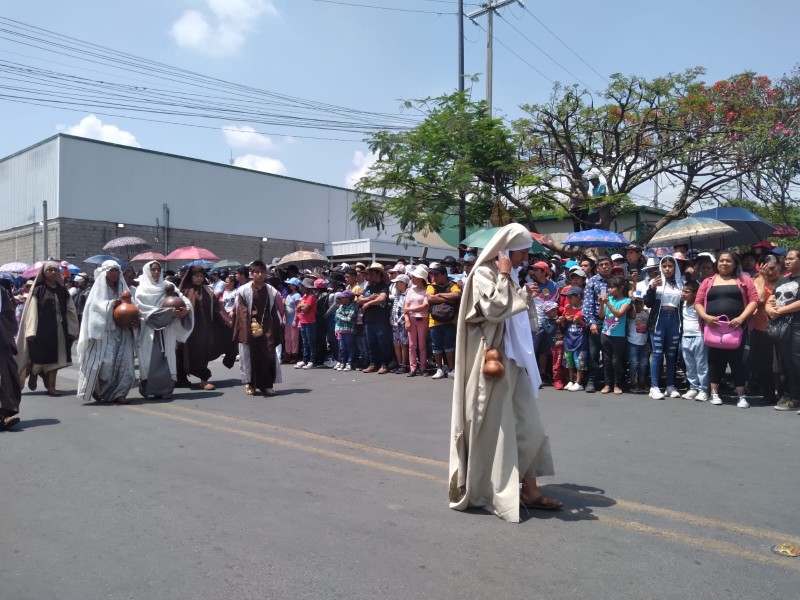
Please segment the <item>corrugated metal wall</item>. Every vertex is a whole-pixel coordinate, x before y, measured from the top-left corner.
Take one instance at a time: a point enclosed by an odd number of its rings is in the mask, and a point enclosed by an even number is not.
[[[59,142],[58,138],[53,138],[31,148],[16,154],[0,162],[0,231],[33,224],[42,220],[42,201],[48,201],[48,218],[58,217],[58,195],[59,175],[58,164]]]

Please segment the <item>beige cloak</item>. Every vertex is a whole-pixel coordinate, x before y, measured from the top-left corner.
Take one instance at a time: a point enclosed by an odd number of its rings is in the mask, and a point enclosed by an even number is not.
[[[530,233],[520,224],[512,224],[501,229],[483,251],[465,284],[458,317],[455,359],[456,367],[453,397],[450,450],[450,507],[459,511],[472,507],[485,509],[508,521],[519,522],[520,483],[523,478],[555,474],[549,442],[542,426],[536,402],[538,392],[530,381],[540,381],[535,361],[528,361],[528,367],[537,371],[531,374],[506,356],[504,338],[507,326],[514,315],[527,312],[528,336],[536,326],[535,305],[528,302],[527,292],[509,278],[499,275],[493,262],[497,255],[518,243],[524,233],[530,241]],[[504,357],[505,375],[498,379],[486,378],[482,372],[485,351],[488,347],[500,349]]]

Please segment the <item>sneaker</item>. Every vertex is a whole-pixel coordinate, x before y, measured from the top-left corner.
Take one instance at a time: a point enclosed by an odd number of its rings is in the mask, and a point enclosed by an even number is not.
[[[305,364],[303,361],[297,361],[299,362],[295,363],[294,368],[297,369],[303,368]]]
[[[715,405],[722,405],[723,403],[718,393],[714,392],[711,392],[711,397],[710,404]]]
[[[788,411],[800,408],[800,401],[789,399],[784,399],[773,407],[775,410],[782,411]]]
[[[680,397],[689,400],[695,400],[698,395],[698,390],[690,389]]]
[[[671,398],[677,398],[681,397],[681,396],[677,389],[673,386],[670,386],[666,388],[665,392],[665,396],[667,396]]]
[[[432,376],[432,379],[441,379],[446,377],[446,375],[443,370],[444,369],[437,369],[436,373]]]
[[[342,369],[340,369],[344,372],[354,371],[352,365],[348,364]]]
[[[707,402],[709,398],[708,399],[708,395],[705,391],[701,390],[700,390],[695,397],[694,400],[700,402]]]
[[[740,396],[737,403],[737,407],[740,408],[749,408],[750,404],[747,399],[744,395]]]
[[[578,383],[576,382],[572,384],[574,385],[570,391],[576,392],[583,391],[584,391],[584,387]]]
[[[657,400],[660,400],[665,398],[664,394],[661,392],[659,388],[655,387],[651,387],[650,389],[649,396],[650,397]]]
[[[595,385],[594,382],[590,381],[586,384],[585,388],[585,392],[588,393],[595,393],[596,391]]]
[[[302,366],[302,369],[307,370],[316,368],[315,367],[315,365],[311,362],[309,362]]]

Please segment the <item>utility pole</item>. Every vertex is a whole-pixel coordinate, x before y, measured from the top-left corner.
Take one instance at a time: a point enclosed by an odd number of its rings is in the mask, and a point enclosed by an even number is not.
[[[494,12],[510,4],[517,2],[524,6],[519,0],[489,0],[485,7],[472,12],[466,15],[469,19],[473,21],[480,16],[487,15],[487,58],[486,81],[486,99],[489,110],[489,115],[492,116],[492,86],[493,64],[493,18]]]
[[[43,260],[48,260],[49,245],[48,244],[48,222],[47,203],[46,199],[43,203],[43,218],[42,222],[43,226]]]

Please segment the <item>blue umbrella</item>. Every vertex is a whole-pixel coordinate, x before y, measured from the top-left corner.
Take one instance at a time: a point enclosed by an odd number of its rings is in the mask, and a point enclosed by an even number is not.
[[[119,258],[111,255],[97,255],[86,258],[83,262],[90,264],[96,265],[100,265],[104,262],[108,260],[114,260],[119,264],[122,269],[127,269],[128,264]]]
[[[589,246],[620,247],[627,246],[630,242],[621,234],[599,229],[591,229],[570,234],[564,238],[562,242],[564,245],[579,246]]]
[[[732,227],[735,231],[720,236],[717,241],[717,247],[725,247],[751,244],[770,237],[777,228],[772,224],[744,208],[734,207],[719,207],[694,213],[692,217],[704,217],[718,220]]]

